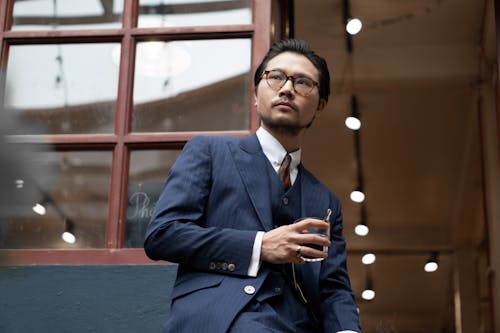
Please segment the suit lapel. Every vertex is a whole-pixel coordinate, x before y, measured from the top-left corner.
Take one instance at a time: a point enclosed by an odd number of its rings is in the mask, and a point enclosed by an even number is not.
[[[266,231],[272,230],[272,213],[270,193],[270,185],[266,170],[268,161],[263,152],[256,135],[254,134],[241,139],[239,146],[231,144],[230,147],[235,164],[239,172],[248,194],[255,209],[262,225]],[[301,212],[303,217],[309,216],[321,218],[325,216],[326,211],[329,206],[329,197],[325,190],[309,172],[300,163],[299,170],[301,174]]]
[[[308,173],[300,163],[299,168],[299,172],[301,172],[301,212],[303,217],[317,217],[322,218],[326,215],[326,211],[329,207],[329,197],[322,186],[320,186],[317,180]]]
[[[256,135],[254,134],[242,139],[239,146],[234,145],[230,145],[230,149],[232,153],[235,164],[239,172],[248,194],[255,209],[262,225],[265,231],[272,230],[272,214],[270,194],[270,185],[266,170],[268,161],[263,153],[259,142]]]

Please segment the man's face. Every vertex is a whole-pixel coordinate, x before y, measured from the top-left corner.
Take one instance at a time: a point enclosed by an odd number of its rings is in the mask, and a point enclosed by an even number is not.
[[[278,129],[288,131],[292,133],[297,134],[309,126],[315,117],[322,111],[326,104],[324,100],[320,101],[318,87],[314,87],[308,96],[304,96],[297,94],[293,87],[292,80],[289,79],[284,86],[277,90],[273,90],[268,84],[264,76],[259,83],[256,90],[256,102],[258,114],[261,118],[263,126],[269,130]],[[299,77],[307,77],[319,83],[319,74],[317,69],[305,56],[291,52],[283,52],[270,60],[267,65],[264,71],[275,70],[279,70],[283,72],[288,76]]]

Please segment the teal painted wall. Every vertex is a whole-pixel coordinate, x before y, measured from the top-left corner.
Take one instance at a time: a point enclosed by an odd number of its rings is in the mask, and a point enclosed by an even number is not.
[[[98,266],[30,266],[0,267],[0,333],[47,332],[54,333],[83,332],[160,332],[163,323],[169,311],[169,295],[175,279],[177,265],[100,265]]]

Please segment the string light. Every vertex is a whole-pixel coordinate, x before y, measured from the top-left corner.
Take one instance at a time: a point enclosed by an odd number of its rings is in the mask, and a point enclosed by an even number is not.
[[[373,287],[373,283],[371,275],[371,271],[367,269],[366,274],[366,284],[365,288],[362,292],[361,295],[362,299],[369,301],[373,300],[374,299],[376,295],[375,291]]]
[[[350,116],[346,118],[345,123],[346,127],[352,130],[359,130],[361,126],[361,122],[358,118],[351,116]]]
[[[24,180],[20,179],[16,179],[15,182],[16,188],[19,189],[23,188],[24,186]]]
[[[375,297],[375,291],[371,289],[366,289],[364,290],[363,290],[361,295],[363,299],[368,300],[373,300]]]
[[[65,218],[64,223],[65,225],[65,229],[61,236],[62,240],[69,244],[74,244],[76,241],[76,237],[74,233],[74,223],[69,219]]]
[[[360,236],[364,237],[364,236],[368,235],[369,231],[369,229],[367,225],[363,223],[358,223],[360,224],[356,225],[354,230],[357,235]]]
[[[351,95],[351,111],[350,116],[346,118],[345,123],[346,127],[353,130],[359,130],[361,126],[361,123],[358,108],[357,98],[354,94],[352,97]]]
[[[364,202],[364,201],[366,197],[364,193],[361,189],[357,189],[351,192],[350,197],[350,198],[353,202],[360,203]]]
[[[374,263],[376,260],[376,255],[373,253],[367,253],[363,255],[362,259],[362,263],[366,265],[370,265]]]
[[[361,31],[362,27],[362,21],[357,18],[351,18],[353,19],[349,19],[346,25],[346,31],[351,35],[355,35]]]
[[[46,214],[46,209],[44,205],[39,203],[36,203],[32,208],[33,211],[38,214],[43,216],[44,215]]]
[[[368,235],[369,231],[369,228],[366,221],[366,211],[365,206],[362,206],[361,209],[361,221],[355,227],[354,231],[356,235],[364,237],[364,236]]]
[[[439,267],[438,262],[438,256],[437,252],[432,252],[424,267],[425,272],[433,272],[437,271],[438,267]]]

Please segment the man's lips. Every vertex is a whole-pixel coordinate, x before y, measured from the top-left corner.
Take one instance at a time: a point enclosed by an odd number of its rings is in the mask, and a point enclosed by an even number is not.
[[[273,107],[282,106],[286,106],[284,107],[290,108],[296,111],[297,110],[295,106],[291,103],[282,101],[278,101],[278,102],[273,103]]]

